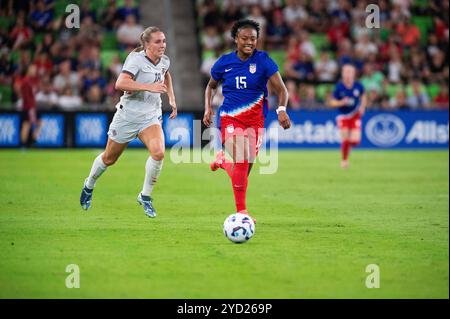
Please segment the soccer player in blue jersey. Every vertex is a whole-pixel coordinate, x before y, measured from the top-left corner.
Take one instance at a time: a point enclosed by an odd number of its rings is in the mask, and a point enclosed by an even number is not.
[[[351,147],[359,145],[361,138],[361,118],[365,111],[367,100],[364,88],[362,84],[356,80],[356,68],[350,64],[345,64],[342,68],[341,74],[342,80],[338,82],[329,103],[331,107],[337,108],[340,114],[336,117],[341,139],[341,146],[342,158],[341,165],[343,168],[347,168],[349,164],[348,159]]]
[[[223,151],[217,153],[216,160],[210,165],[213,172],[222,167],[231,178],[237,213],[249,214],[246,205],[246,195],[249,173],[262,141],[264,126],[264,121],[268,108],[267,98],[268,94],[267,86],[268,82],[277,95],[279,104],[277,111],[279,124],[286,130],[291,125],[289,117],[286,112],[286,107],[288,100],[288,93],[275,62],[270,58],[266,52],[255,50],[260,31],[259,23],[251,20],[240,20],[235,23],[231,30],[231,35],[236,45],[236,51],[221,56],[211,69],[211,77],[205,91],[205,111],[203,122],[207,127],[211,126],[213,113],[211,102],[213,92],[222,81],[223,103],[219,109],[222,143],[225,149],[231,156],[232,162],[227,160]]]

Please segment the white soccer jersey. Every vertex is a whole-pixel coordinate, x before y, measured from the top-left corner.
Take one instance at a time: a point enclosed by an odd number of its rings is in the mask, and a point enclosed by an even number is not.
[[[135,92],[124,92],[119,102],[116,107],[122,118],[130,122],[140,123],[148,120],[156,116],[161,115],[161,100],[160,93],[155,93],[147,91],[139,91]],[[131,75],[136,82],[149,84],[157,82],[164,81],[165,74],[169,68],[170,64],[169,58],[164,54],[156,66],[147,56],[144,50],[138,52],[131,52],[127,58],[122,69],[123,72]]]

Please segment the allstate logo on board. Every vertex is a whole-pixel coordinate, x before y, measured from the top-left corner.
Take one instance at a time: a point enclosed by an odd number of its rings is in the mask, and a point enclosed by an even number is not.
[[[398,117],[394,115],[388,114],[382,114],[372,117],[367,123],[365,129],[365,133],[369,141],[375,145],[381,147],[391,147],[396,145],[401,142],[405,135],[405,126],[402,120]]]

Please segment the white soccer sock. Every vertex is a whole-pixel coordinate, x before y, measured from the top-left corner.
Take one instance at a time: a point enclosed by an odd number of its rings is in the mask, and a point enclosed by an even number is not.
[[[94,161],[88,178],[87,177],[86,185],[89,189],[93,189],[97,180],[103,173],[107,168],[102,159],[102,157],[103,153],[102,153],[96,157]]]
[[[150,156],[147,160],[146,164],[145,169],[146,172],[142,191],[142,195],[146,196],[150,196],[153,190],[153,188],[161,171],[163,163],[163,160],[157,161],[155,160]]]

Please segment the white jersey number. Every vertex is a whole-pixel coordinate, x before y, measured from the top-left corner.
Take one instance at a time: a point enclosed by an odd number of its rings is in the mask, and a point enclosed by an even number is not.
[[[236,78],[235,76],[236,82],[236,88],[239,89],[243,89],[247,88],[246,80],[246,76],[237,76]]]

